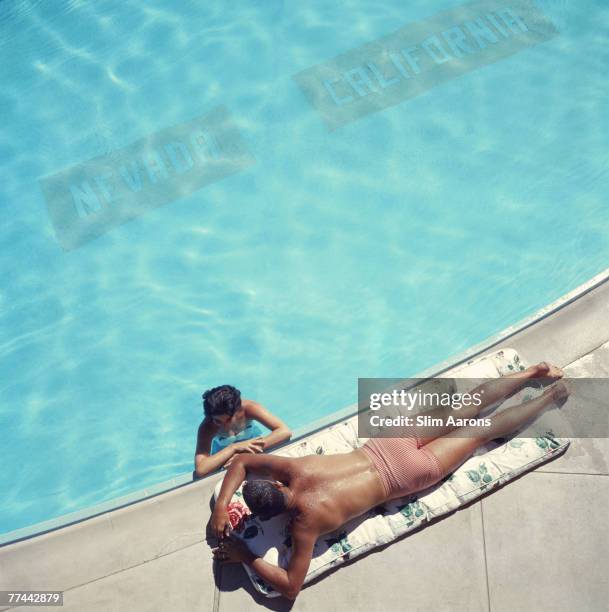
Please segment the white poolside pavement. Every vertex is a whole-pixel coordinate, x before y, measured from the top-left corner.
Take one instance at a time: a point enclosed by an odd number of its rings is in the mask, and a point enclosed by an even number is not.
[[[217,476],[47,534],[0,548],[0,588],[65,589],[64,609],[72,611],[211,610],[244,612],[261,608],[321,611],[326,610],[436,610],[467,611],[607,610],[609,599],[609,518],[609,441],[605,439],[574,440],[565,454],[435,524],[337,570],[305,588],[294,604],[283,599],[268,600],[254,593],[241,566],[227,566],[214,570],[204,530],[210,514],[209,502]],[[566,367],[569,377],[609,377],[609,282],[605,282],[495,346],[513,347],[530,362],[549,360]]]

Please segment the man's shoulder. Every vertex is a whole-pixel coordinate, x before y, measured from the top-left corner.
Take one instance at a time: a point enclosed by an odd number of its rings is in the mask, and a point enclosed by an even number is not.
[[[293,537],[307,539],[317,539],[321,531],[321,527],[323,522],[322,518],[316,510],[312,508],[310,503],[297,503],[296,513],[291,522],[290,531]]]

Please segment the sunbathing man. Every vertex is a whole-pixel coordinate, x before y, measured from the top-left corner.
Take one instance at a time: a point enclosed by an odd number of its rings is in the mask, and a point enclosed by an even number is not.
[[[221,544],[212,552],[220,562],[244,562],[285,597],[294,599],[301,589],[311,561],[314,545],[319,536],[333,531],[346,522],[383,503],[430,487],[451,473],[472,454],[477,447],[497,438],[508,436],[533,419],[550,405],[563,403],[569,395],[568,385],[559,379],[564,375],[560,369],[544,362],[520,372],[487,382],[476,390],[484,389],[482,405],[462,407],[460,416],[473,419],[484,409],[495,405],[524,387],[531,379],[540,378],[552,384],[537,398],[507,409],[492,417],[490,427],[439,428],[427,437],[372,438],[362,447],[346,454],[316,455],[295,458],[267,455],[238,455],[227,472],[211,518],[211,527]],[[287,511],[291,516],[292,554],[287,569],[275,566],[252,554],[243,541],[228,535],[231,529],[226,506],[249,472],[265,476],[270,479],[249,481],[243,486],[243,497],[252,512],[263,520]]]

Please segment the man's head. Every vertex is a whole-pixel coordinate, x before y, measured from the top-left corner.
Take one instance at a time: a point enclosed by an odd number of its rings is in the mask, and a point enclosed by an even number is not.
[[[243,486],[243,498],[252,513],[262,519],[269,519],[287,510],[287,487],[278,481],[260,480],[254,480],[252,481],[246,481]]]
[[[202,396],[203,402],[203,407],[206,418],[211,419],[215,424],[224,429],[228,429],[236,412],[241,408],[241,395],[239,390],[227,384],[207,390]]]

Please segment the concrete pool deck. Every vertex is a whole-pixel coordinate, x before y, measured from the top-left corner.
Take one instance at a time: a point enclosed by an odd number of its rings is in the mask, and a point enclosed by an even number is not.
[[[576,439],[563,455],[429,527],[344,566],[306,587],[294,603],[281,599],[265,599],[255,594],[240,565],[214,568],[205,532],[212,493],[220,474],[47,533],[0,547],[0,589],[64,590],[64,609],[77,611],[204,610],[225,611],[270,608],[276,610],[393,610],[398,608],[444,610],[573,610],[605,610],[609,596],[609,528],[606,509],[609,505],[609,439]],[[504,347],[514,348],[531,363],[542,360],[553,361],[573,377],[609,377],[609,274],[605,272],[533,318],[472,351],[425,374],[430,377],[471,358]]]

